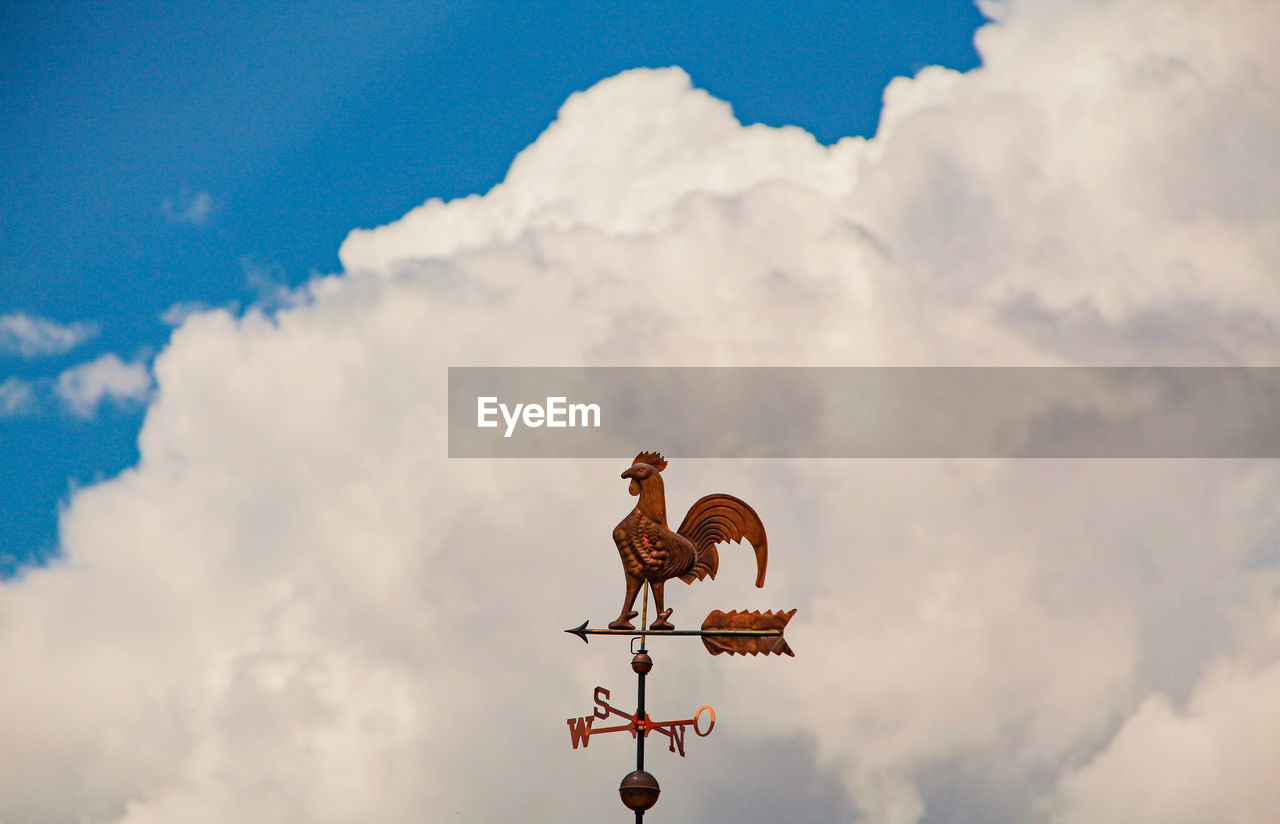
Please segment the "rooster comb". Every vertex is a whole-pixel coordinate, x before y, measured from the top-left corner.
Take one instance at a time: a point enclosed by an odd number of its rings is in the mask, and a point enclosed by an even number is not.
[[[666,468],[667,464],[667,460],[658,452],[641,452],[635,458],[632,465],[645,464],[652,466],[660,472]]]

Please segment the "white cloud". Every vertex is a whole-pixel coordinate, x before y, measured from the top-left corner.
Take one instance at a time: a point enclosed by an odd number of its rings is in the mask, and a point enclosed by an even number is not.
[[[0,354],[16,354],[26,358],[60,354],[69,351],[99,333],[96,324],[77,322],[63,325],[45,318],[31,316],[21,313],[10,313],[0,317]]]
[[[622,581],[608,531],[633,503],[609,462],[447,461],[445,367],[463,364],[852,364],[1273,363],[1280,354],[1276,182],[1269,146],[1280,144],[1271,5],[1173,6],[1157,15],[1141,0],[1086,5],[1064,2],[1008,5],[980,40],[986,66],[965,76],[936,69],[891,85],[879,135],[823,148],[796,129],[744,128],[678,70],[629,72],[570,99],[552,125],[487,196],[426,204],[392,226],[352,234],[340,252],[348,273],[314,282],[310,302],[237,319],[217,310],[187,318],[155,363],[157,391],[141,434],[139,467],[76,494],[62,522],[63,561],[0,591],[0,739],[0,818],[146,822],[588,819],[624,814],[613,791],[632,754],[626,739],[570,751],[563,718],[586,713],[596,683],[630,697],[631,675],[621,645],[581,644],[558,630],[616,612]],[[838,779],[851,804],[873,822],[1020,821],[1126,808],[1118,787],[1136,753],[1226,776],[1232,698],[1265,730],[1274,712],[1275,597],[1280,475],[1273,465],[1238,462],[674,462],[665,474],[673,514],[704,492],[727,490],[755,504],[771,531],[769,586],[754,591],[747,553],[727,547],[719,579],[670,593],[677,623],[692,624],[711,608],[800,608],[791,631],[795,660],[715,660],[692,647],[659,647],[648,700],[655,717],[714,704],[719,723],[680,763],[654,747],[664,821],[723,820],[719,791],[785,793],[773,741],[811,741],[815,770]],[[1280,771],[1274,748],[1251,738],[1249,776],[1209,789],[1216,820],[1246,820],[1227,791]],[[1186,780],[1167,799],[1197,799],[1198,785]]]
[[[190,316],[209,310],[209,306],[199,302],[187,301],[180,301],[167,308],[160,316],[160,320],[168,326],[179,326]]]
[[[571,96],[545,133],[515,159],[504,182],[487,194],[448,202],[433,199],[390,226],[352,232],[340,250],[346,269],[386,268],[400,259],[423,259],[511,241],[526,232],[588,226],[604,233],[664,233],[676,227],[685,213],[678,207],[691,196],[710,198],[740,195],[756,186],[784,181],[834,197],[849,190],[856,175],[862,139],[846,139],[828,150],[799,128],[741,127],[728,104],[690,86],[684,72],[630,72],[610,79],[590,91]],[[664,112],[660,121],[652,119],[656,110]]]
[[[161,211],[165,218],[171,223],[195,226],[205,225],[218,210],[218,206],[209,192],[201,190],[194,193],[185,193],[176,197],[166,197],[161,204]]]
[[[10,377],[0,383],[0,418],[29,414],[35,411],[37,404],[32,384],[16,377]]]
[[[274,263],[262,262],[247,256],[241,258],[240,265],[246,284],[255,296],[254,306],[261,310],[273,310],[305,303],[308,298],[305,288],[296,290],[289,287],[286,275],[282,267]]]
[[[59,397],[75,415],[86,418],[92,417],[105,400],[116,403],[145,401],[151,389],[151,379],[145,364],[139,362],[125,363],[117,355],[108,353],[96,359],[65,370],[58,376],[56,390]]]
[[[1276,770],[1280,757],[1280,662],[1257,668],[1240,661],[1219,663],[1207,673],[1182,711],[1163,695],[1148,696],[1099,757],[1062,782],[1052,820],[1061,824],[1108,824],[1138,821],[1158,821],[1164,824],[1197,824],[1208,821],[1251,824],[1280,820],[1280,796],[1275,789]]]

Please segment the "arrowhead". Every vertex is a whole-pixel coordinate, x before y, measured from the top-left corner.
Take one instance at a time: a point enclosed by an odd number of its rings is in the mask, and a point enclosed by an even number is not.
[[[582,624],[574,628],[566,629],[565,632],[576,635],[585,643],[589,643],[586,632],[585,631],[589,622],[585,620]]]

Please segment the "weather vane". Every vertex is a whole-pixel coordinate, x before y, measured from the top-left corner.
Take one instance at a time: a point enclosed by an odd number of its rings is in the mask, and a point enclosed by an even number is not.
[[[621,477],[630,481],[629,491],[639,502],[612,532],[622,563],[626,587],[621,614],[605,628],[588,628],[588,621],[566,631],[587,641],[590,635],[631,636],[632,668],[638,676],[637,709],[630,714],[609,704],[610,691],[597,685],[594,695],[596,707],[590,716],[567,719],[573,749],[588,747],[591,735],[628,731],[637,742],[636,769],[624,777],[618,790],[624,805],[634,811],[637,824],[661,793],[657,780],[644,769],[645,740],[652,731],[668,738],[670,751],[684,757],[685,733],[690,726],[699,737],[709,735],[715,724],[715,712],[710,706],[701,706],[691,718],[655,722],[645,711],[646,677],[654,665],[646,647],[648,637],[698,636],[711,654],[774,654],[795,656],[782,634],[795,611],[712,611],[697,630],[677,630],[671,622],[672,609],[665,607],[665,582],[676,577],[689,584],[717,574],[719,559],[716,544],[747,540],[754,550],[757,572],[755,586],[763,587],[768,557],[766,530],[754,510],[742,500],[727,494],[711,494],[695,502],[674,532],[667,523],[662,473],[668,462],[657,452],[641,452]],[[650,590],[656,606],[656,619],[646,628]],[[614,715],[627,722],[602,728],[593,725]],[[642,612],[634,611],[635,599],[643,589]],[[639,630],[630,622],[639,615],[641,622]]]

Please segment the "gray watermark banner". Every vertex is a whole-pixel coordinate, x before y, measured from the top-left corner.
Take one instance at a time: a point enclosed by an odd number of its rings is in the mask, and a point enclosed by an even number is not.
[[[455,458],[628,458],[645,449],[684,458],[1280,458],[1280,368],[1242,367],[881,368],[773,367],[450,367],[449,372],[449,456]]]

